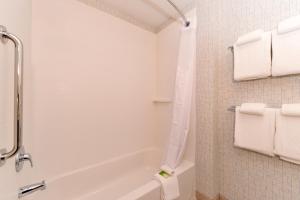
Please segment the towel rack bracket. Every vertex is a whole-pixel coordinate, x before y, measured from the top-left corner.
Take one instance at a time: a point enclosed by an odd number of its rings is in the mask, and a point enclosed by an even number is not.
[[[1,42],[4,43],[4,44],[8,42],[8,39],[2,34],[1,33],[2,32],[7,32],[7,28],[4,26],[0,25],[0,37]]]
[[[235,112],[236,106],[232,106],[228,108],[227,111],[234,112]]]

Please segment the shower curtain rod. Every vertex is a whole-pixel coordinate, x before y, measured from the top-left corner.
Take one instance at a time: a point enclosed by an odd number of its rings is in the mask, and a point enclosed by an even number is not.
[[[190,23],[187,19],[186,17],[182,12],[176,5],[176,4],[171,1],[172,0],[167,0],[170,5],[177,11],[183,20],[186,27],[187,27],[191,24]]]

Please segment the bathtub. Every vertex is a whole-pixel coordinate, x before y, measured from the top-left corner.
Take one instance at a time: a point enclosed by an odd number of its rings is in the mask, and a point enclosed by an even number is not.
[[[52,199],[61,200],[160,200],[161,191],[161,187],[160,183],[153,179],[153,175],[157,172],[160,162],[160,152],[156,149],[145,149],[140,151],[119,157],[91,166],[86,167],[54,178],[50,180],[46,180],[47,185],[47,189],[24,198],[26,200],[54,200]],[[181,196],[179,200],[195,200],[194,183],[194,163],[184,160],[177,170]]]

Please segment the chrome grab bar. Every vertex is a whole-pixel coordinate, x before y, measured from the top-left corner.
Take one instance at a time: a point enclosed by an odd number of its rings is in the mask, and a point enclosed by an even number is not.
[[[5,160],[10,158],[12,157],[18,152],[22,145],[22,125],[23,119],[22,121],[23,103],[22,95],[23,89],[23,45],[21,40],[16,36],[8,32],[7,32],[5,27],[0,25],[0,40],[4,43],[8,40],[12,41],[14,45],[15,49],[15,53],[14,66],[15,70],[14,75],[14,114],[14,143],[13,147],[10,151],[6,152],[1,152],[0,157],[0,165],[5,162]]]

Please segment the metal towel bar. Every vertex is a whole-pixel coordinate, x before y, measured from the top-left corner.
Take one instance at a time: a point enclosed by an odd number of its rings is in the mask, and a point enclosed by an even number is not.
[[[23,104],[22,106],[23,101],[22,97],[23,79],[23,46],[22,42],[18,37],[11,33],[7,32],[5,27],[0,25],[0,39],[4,44],[8,40],[12,41],[14,45],[15,54],[14,65],[14,71],[15,69],[14,76],[14,130],[14,144],[11,150],[7,152],[8,151],[1,150],[0,153],[0,165],[4,163],[6,159],[8,159],[14,156],[19,150],[22,145],[22,120]]]
[[[236,111],[236,107],[238,106],[231,106],[229,107],[228,107],[227,111],[234,112]],[[266,107],[271,108],[277,109],[282,107],[279,105],[273,105],[271,106],[271,105]]]

